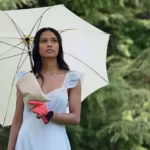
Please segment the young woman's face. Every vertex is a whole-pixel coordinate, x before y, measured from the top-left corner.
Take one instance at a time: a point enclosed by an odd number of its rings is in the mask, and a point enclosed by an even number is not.
[[[59,50],[59,45],[58,40],[56,36],[53,32],[49,31],[46,31],[42,33],[39,40],[39,52],[41,57],[53,57],[51,58],[57,57]]]

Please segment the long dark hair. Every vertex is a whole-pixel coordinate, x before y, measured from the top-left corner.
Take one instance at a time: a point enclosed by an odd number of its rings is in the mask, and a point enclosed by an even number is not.
[[[32,53],[33,61],[34,65],[33,63],[33,73],[37,75],[37,77],[41,77],[43,81],[43,77],[41,73],[42,68],[42,64],[41,57],[39,53],[39,43],[41,34],[46,31],[50,31],[54,33],[56,35],[59,45],[59,51],[57,57],[57,61],[60,69],[63,69],[68,71],[70,70],[68,65],[67,64],[64,60],[63,52],[62,41],[61,34],[60,36],[59,32],[52,28],[43,28],[39,30],[36,34],[34,38],[33,45],[34,46],[33,49]]]

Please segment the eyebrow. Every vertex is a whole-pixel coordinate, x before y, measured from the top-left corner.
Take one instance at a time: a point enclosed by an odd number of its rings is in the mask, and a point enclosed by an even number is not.
[[[56,39],[57,41],[57,38],[55,37],[51,37],[51,39]],[[41,38],[41,40],[44,39],[49,39],[47,38],[43,38],[45,37]]]

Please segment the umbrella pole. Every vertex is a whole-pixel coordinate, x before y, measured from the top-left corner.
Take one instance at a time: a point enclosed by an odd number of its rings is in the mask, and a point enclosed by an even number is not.
[[[31,67],[32,73],[33,71],[33,64],[32,60],[31,51],[28,52],[28,53],[30,61]]]
[[[30,39],[28,38],[25,39],[27,45],[28,53],[30,61],[31,69],[33,73],[33,66],[32,55],[30,47]]]

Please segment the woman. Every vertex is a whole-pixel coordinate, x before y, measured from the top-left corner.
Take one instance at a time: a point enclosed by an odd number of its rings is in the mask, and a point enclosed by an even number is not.
[[[8,150],[71,150],[69,141],[66,132],[65,125],[77,125],[80,121],[81,95],[81,75],[77,72],[69,71],[69,67],[65,62],[63,58],[63,53],[62,42],[60,34],[54,29],[50,28],[41,28],[36,34],[34,39],[33,58],[34,64],[33,73],[35,74],[43,92],[47,95],[50,100],[43,105],[40,109],[44,109],[48,111],[53,113],[50,118],[47,119],[48,123],[44,123],[42,118],[38,119],[40,113],[36,110],[28,111],[26,107],[23,102],[23,95],[19,89],[17,89],[17,96],[16,109],[10,133],[9,141],[8,146]],[[68,105],[69,101],[69,112],[71,113],[66,113],[66,109]],[[39,108],[35,103],[30,103],[36,107],[33,108]]]

